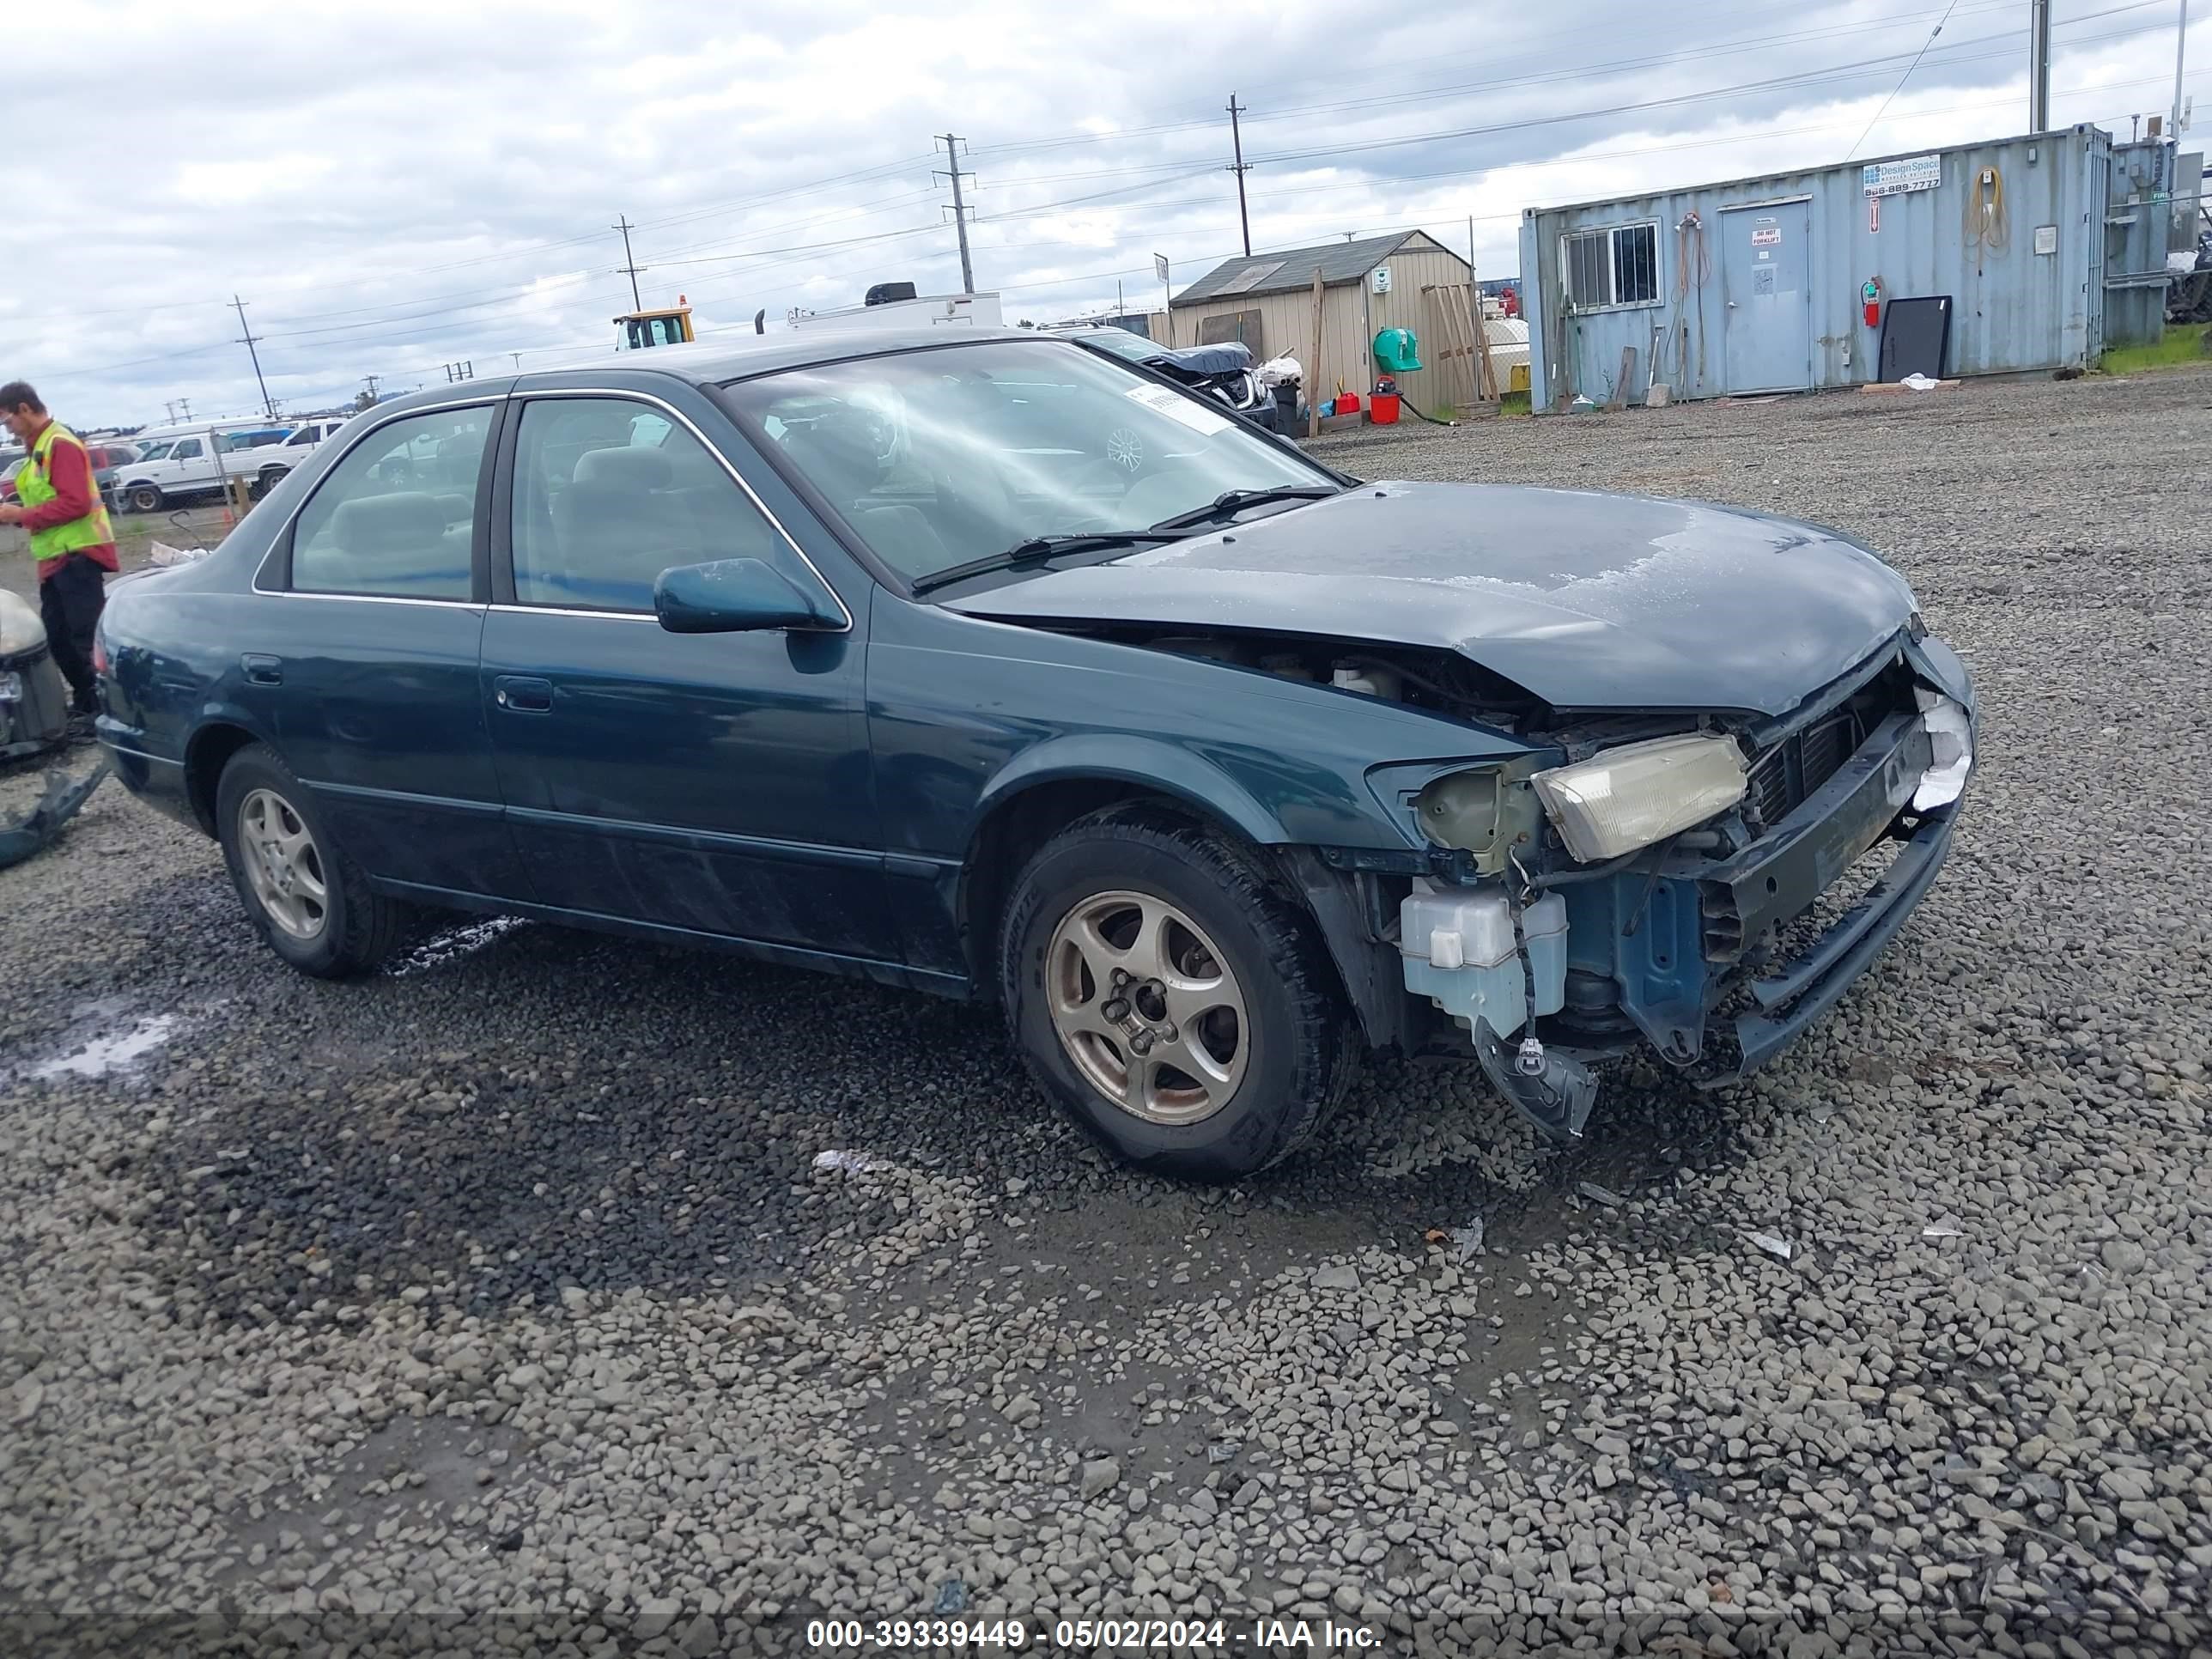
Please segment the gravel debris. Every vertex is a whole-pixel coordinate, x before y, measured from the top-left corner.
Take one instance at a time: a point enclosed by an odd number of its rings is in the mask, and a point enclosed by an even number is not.
[[[1144,1617],[1354,1622],[1394,1652],[2188,1654],[2212,1640],[2212,1191],[2203,1179],[2211,1032],[2212,500],[2185,472],[2212,433],[2212,374],[1967,386],[1939,400],[1818,398],[1355,434],[1330,453],[1368,477],[1482,477],[1697,495],[1837,524],[1893,557],[1978,679],[1984,757],[1951,861],[1914,923],[1815,1035],[1749,1083],[1705,1095],[1638,1066],[1613,1079],[1581,1146],[1541,1146],[1467,1066],[1377,1064],[1311,1156],[1233,1192],[1183,1189],[1110,1165],[1030,1095],[992,1014],[880,988],[529,927],[428,927],[397,972],[337,986],[295,976],[248,936],[213,848],[105,788],[56,845],[0,880],[0,1610],[21,1652],[805,1652],[810,1619]],[[67,1063],[156,1028],[125,1066]],[[22,769],[0,775],[0,811],[38,787]]]

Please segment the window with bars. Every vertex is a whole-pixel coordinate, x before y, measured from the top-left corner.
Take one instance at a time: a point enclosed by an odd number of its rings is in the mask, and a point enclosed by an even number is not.
[[[1657,256],[1657,224],[1646,222],[1572,233],[1561,238],[1563,277],[1570,306],[1578,312],[1620,307],[1653,306],[1661,303]]]

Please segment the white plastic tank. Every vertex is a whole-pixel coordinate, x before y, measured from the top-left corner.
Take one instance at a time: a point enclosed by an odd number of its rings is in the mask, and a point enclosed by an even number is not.
[[[1527,971],[1516,941],[1511,903],[1502,886],[1438,888],[1419,878],[1400,908],[1401,967],[1407,991],[1427,998],[1455,1019],[1469,1024],[1481,1018],[1501,1039],[1519,1030],[1530,1019],[1529,982],[1534,978],[1536,1017],[1558,1012],[1564,1006],[1567,923],[1565,899],[1548,893],[1522,909],[1520,929],[1527,942]]]

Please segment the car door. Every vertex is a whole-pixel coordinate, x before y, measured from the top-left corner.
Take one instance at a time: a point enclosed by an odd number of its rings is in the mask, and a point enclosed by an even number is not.
[[[799,551],[717,446],[744,453],[725,417],[702,397],[672,381],[668,397],[568,390],[519,400],[504,453],[480,688],[503,794],[525,870],[538,901],[571,911],[850,957],[895,958],[872,800],[863,699],[866,583],[848,579],[842,596]],[[757,557],[857,620],[844,630],[673,635],[653,614],[653,581],[663,568],[733,557]]]
[[[159,481],[164,489],[173,492],[186,492],[217,487],[220,477],[216,460],[211,455],[206,438],[190,437],[179,440],[170,449],[160,468]]]
[[[476,684],[486,602],[491,441],[502,407],[495,398],[401,415],[362,434],[319,480],[276,543],[261,585],[284,615],[242,660],[242,698],[259,714],[287,763],[313,789],[343,847],[374,878],[428,900],[453,896],[527,897],[507,827]],[[428,442],[451,451],[455,467],[437,490],[398,483],[383,464]]]

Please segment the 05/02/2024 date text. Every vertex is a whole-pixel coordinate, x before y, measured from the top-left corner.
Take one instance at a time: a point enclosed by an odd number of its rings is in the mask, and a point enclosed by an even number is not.
[[[809,1648],[832,1654],[919,1650],[1125,1650],[1136,1649],[1304,1652],[1314,1647],[1359,1652],[1379,1645],[1380,1634],[1365,1627],[1328,1620],[1060,1620],[1049,1624],[1014,1620],[814,1620],[805,1626]]]

